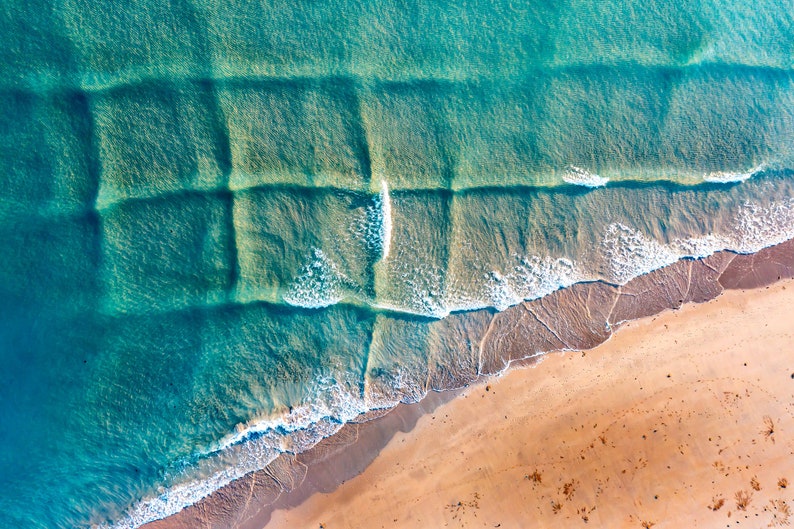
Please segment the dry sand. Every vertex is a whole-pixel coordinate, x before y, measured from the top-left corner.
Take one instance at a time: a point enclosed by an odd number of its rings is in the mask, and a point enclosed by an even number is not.
[[[268,528],[493,527],[775,527],[794,523],[794,473],[794,282],[788,280],[757,291],[727,291],[717,299],[626,324],[610,341],[585,353],[552,354],[536,367],[516,370],[471,387],[455,399],[420,418],[411,432],[398,432],[365,471],[327,494],[314,494],[294,509],[273,511]]]

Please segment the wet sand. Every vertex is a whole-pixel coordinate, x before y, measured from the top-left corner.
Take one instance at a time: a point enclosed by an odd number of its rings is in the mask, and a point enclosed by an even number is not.
[[[615,527],[666,526],[720,527],[755,518],[766,524],[783,519],[793,500],[794,485],[783,489],[777,480],[794,480],[794,446],[784,432],[794,432],[794,314],[794,286],[785,280],[794,276],[794,240],[748,256],[723,252],[701,260],[684,260],[635,279],[621,287],[600,283],[580,284],[494,315],[478,341],[480,375],[462,372],[449,382],[469,389],[430,394],[417,404],[402,404],[378,418],[362,417],[305,453],[282,455],[264,470],[248,474],[174,516],[145,525],[146,529],[313,527],[474,527],[556,526],[584,523]],[[541,362],[519,359],[560,348],[580,352],[552,353]],[[538,367],[514,370],[496,378],[485,375],[502,371],[508,364]]]
[[[606,343],[585,353],[553,353],[536,367],[516,370],[469,388],[462,395],[421,417],[411,431],[397,433],[365,471],[328,494],[315,494],[295,508],[275,510],[267,528],[492,527],[652,527],[765,527],[785,524],[794,503],[794,282],[788,280],[757,290],[728,292],[712,301],[628,323]]]

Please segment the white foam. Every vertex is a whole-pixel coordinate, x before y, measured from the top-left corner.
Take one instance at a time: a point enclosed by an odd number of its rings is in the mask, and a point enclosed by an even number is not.
[[[373,197],[372,201],[366,208],[364,218],[356,218],[351,226],[351,232],[363,240],[365,246],[370,250],[380,254],[380,260],[387,260],[391,250],[392,228],[392,206],[387,181],[382,179],[380,192]]]
[[[559,289],[587,279],[576,264],[570,259],[532,256],[520,258],[518,263],[506,275],[496,271],[491,271],[486,289],[489,305],[501,311],[525,301],[539,298],[547,295]]]
[[[683,258],[702,258],[723,250],[745,253],[754,253],[764,248],[778,244],[794,238],[794,198],[772,202],[764,206],[749,202],[742,205],[737,211],[727,233],[717,233],[696,237],[674,240],[667,244],[663,244],[635,230],[620,223],[611,224],[607,229],[602,244],[602,252],[607,261],[609,270],[607,279],[619,284],[624,284],[633,278],[673,263]]]
[[[464,282],[456,281],[455,277],[447,276],[444,271],[425,263],[412,266],[402,264],[391,271],[392,275],[400,279],[400,292],[404,298],[398,301],[381,300],[372,304],[377,308],[440,319],[454,313],[493,308],[501,311],[525,301],[540,298],[554,291],[581,281],[590,279],[581,271],[576,263],[566,258],[558,258],[514,255],[515,263],[505,272],[498,270],[483,271],[481,281],[468,279]]]
[[[608,268],[607,280],[619,284],[623,284],[641,275],[674,263],[683,258],[702,258],[722,250],[731,250],[735,249],[731,243],[731,238],[720,234],[710,234],[705,236],[674,240],[667,244],[660,243],[636,230],[619,223],[613,223],[607,229],[602,244],[602,252],[607,260]]]
[[[607,263],[607,279],[612,282],[622,284],[639,275],[672,263],[681,257],[669,247],[655,240],[645,236],[640,232],[620,223],[613,223],[608,226],[602,242],[602,251]]]
[[[500,311],[505,310],[511,306],[519,304],[523,300],[513,287],[509,279],[499,272],[494,270],[489,274],[488,287],[488,300],[493,307]]]
[[[491,307],[501,311],[527,300],[535,299],[578,282],[603,279],[620,285],[640,275],[673,263],[682,258],[700,258],[721,250],[729,250],[747,253],[794,238],[794,208],[792,200],[774,202],[765,206],[748,203],[739,208],[727,232],[674,240],[666,244],[658,241],[623,223],[612,223],[606,227],[600,248],[605,270],[592,269],[567,259],[535,256],[514,257],[518,263],[506,270],[483,270],[483,281],[459,285],[443,270],[428,263],[417,263],[401,254],[389,272],[390,283],[398,288],[399,298],[377,300],[356,298],[376,308],[435,318],[443,318],[454,312],[468,311]],[[348,295],[355,296],[350,282],[322,250],[314,249],[310,260],[290,286],[283,299],[291,304],[309,308],[322,308],[338,302]],[[381,193],[377,199],[377,241],[384,245],[390,241],[391,223],[388,190],[384,181]],[[382,259],[389,255],[389,247],[383,246],[381,250]]]
[[[205,455],[225,450],[255,435],[270,432],[293,432],[305,430],[321,418],[332,417],[338,421],[345,422],[381,403],[368,402],[358,396],[357,389],[359,381],[352,378],[350,373],[341,373],[342,381],[327,376],[319,377],[311,391],[313,397],[310,403],[295,406],[287,413],[281,413],[252,420],[248,424],[239,426],[236,430],[220,440],[207,451]],[[284,390],[287,394],[292,392]]]
[[[156,497],[144,500],[133,506],[123,518],[113,523],[95,525],[95,529],[135,529],[147,523],[170,516],[195,503],[248,472],[247,470],[240,475],[238,466],[230,466],[204,479],[179,484],[163,490],[161,494]],[[266,459],[263,466],[275,458],[275,454]]]
[[[794,237],[794,197],[789,199],[773,201],[767,205],[763,206],[749,202],[745,203],[739,210],[735,218],[732,242],[733,250],[745,253],[757,252],[763,248],[784,242]]]
[[[381,208],[381,231],[380,229],[382,251],[381,260],[386,260],[390,252],[392,233],[392,206],[387,183],[384,178],[381,182],[380,202]]]
[[[605,186],[608,182],[609,178],[599,176],[584,169],[571,165],[566,168],[566,169],[562,176],[562,178],[566,183],[593,188]]]
[[[300,269],[299,274],[292,282],[283,296],[284,301],[292,305],[307,308],[323,308],[339,302],[345,297],[345,284],[350,283],[347,279],[338,269],[335,263],[320,249],[314,248],[307,264]]]
[[[703,179],[705,182],[716,183],[736,183],[745,181],[757,174],[765,169],[765,164],[761,164],[747,172],[729,172],[719,171],[708,173],[703,175]]]
[[[443,306],[437,306],[430,308],[415,308],[391,301],[375,301],[370,305],[374,308],[392,312],[429,318],[442,319],[450,315],[453,311]],[[477,308],[488,308],[484,305]]]
[[[712,234],[706,236],[684,239],[676,239],[670,243],[670,249],[681,258],[689,257],[690,258],[699,258],[706,257],[714,253],[731,247],[730,238],[722,235]]]
[[[390,268],[390,274],[391,284],[397,287],[399,299],[384,299],[379,301],[378,306],[382,308],[392,308],[401,312],[436,318],[443,318],[450,314],[446,300],[445,271],[439,267],[429,262],[416,262],[412,259],[408,263],[405,255],[401,255],[397,263]]]

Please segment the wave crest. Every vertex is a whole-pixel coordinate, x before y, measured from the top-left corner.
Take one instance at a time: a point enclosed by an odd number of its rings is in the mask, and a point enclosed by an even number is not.
[[[609,178],[599,176],[599,175],[578,167],[571,165],[566,168],[566,169],[562,176],[562,178],[565,182],[570,184],[593,188],[605,186],[608,182]]]
[[[761,164],[750,170],[745,172],[718,171],[707,173],[703,175],[703,181],[711,183],[737,183],[745,181],[751,178],[755,175],[765,170],[765,164]]]

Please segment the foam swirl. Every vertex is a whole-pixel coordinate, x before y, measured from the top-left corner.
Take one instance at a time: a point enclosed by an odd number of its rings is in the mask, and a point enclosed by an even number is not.
[[[345,297],[345,284],[350,282],[339,270],[335,263],[320,249],[314,248],[309,262],[301,268],[299,274],[289,286],[287,291],[283,296],[284,301],[292,305],[307,308],[323,308],[337,303]]]

